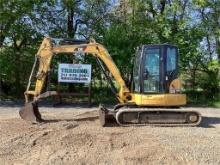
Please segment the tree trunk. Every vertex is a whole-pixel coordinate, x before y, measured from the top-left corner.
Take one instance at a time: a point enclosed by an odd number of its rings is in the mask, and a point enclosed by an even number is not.
[[[16,94],[18,97],[21,93],[21,88],[22,90],[21,86],[21,82],[20,69],[21,64],[20,59],[20,52],[15,49],[15,53],[14,51],[15,57],[15,65],[14,63],[15,67],[14,73],[15,77],[15,80]]]
[[[17,41],[15,37],[13,40],[14,44],[14,48],[15,62],[14,61],[15,68],[14,73],[15,79],[16,95],[19,96],[22,94],[22,90],[21,77],[21,67],[19,66],[23,65],[21,63],[21,53],[20,51],[22,46],[25,44],[26,40],[27,39],[21,39],[20,42],[17,42],[18,40]]]
[[[73,19],[74,13],[73,8],[69,8],[68,10],[68,14],[67,27],[67,33],[69,38],[74,38],[75,33],[74,30]]]
[[[67,13],[68,11],[67,26],[67,30],[68,38],[74,38],[74,34],[75,36],[74,31],[73,19],[74,13],[73,8],[69,7]],[[68,85],[68,92],[73,92],[75,91],[75,87],[74,84],[70,83]]]
[[[0,99],[1,101],[2,91],[2,85],[1,72],[0,74]]]
[[[207,44],[208,44],[209,57],[209,61],[213,60],[212,59],[212,55],[211,46],[210,42],[209,37],[210,36],[206,35]]]
[[[220,38],[218,37],[216,37],[216,52],[218,57],[218,61],[220,65]]]

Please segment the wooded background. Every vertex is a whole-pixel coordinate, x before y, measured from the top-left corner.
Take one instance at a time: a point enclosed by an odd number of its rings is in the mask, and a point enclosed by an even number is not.
[[[183,81],[185,91],[193,101],[200,102],[215,101],[219,101],[220,83],[220,0],[0,0],[0,84],[1,98],[21,98],[25,89],[34,59],[34,57],[44,36],[49,36],[57,38],[92,38],[106,46],[112,57],[122,73],[123,78],[127,81],[132,70],[133,60],[136,46],[143,44],[149,44],[170,43],[178,46],[180,53],[180,76]],[[104,80],[100,70],[94,63],[93,65],[93,75],[94,79],[101,80],[101,89]],[[95,92],[100,94],[100,89]],[[94,62],[91,59],[90,63]]]

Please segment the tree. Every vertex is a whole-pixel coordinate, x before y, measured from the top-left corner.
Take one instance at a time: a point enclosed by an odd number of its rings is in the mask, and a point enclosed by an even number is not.
[[[12,96],[15,93],[21,94],[25,87],[25,83],[28,78],[30,68],[33,61],[33,57],[43,37],[48,35],[57,38],[64,38],[85,39],[94,38],[99,42],[106,46],[127,82],[131,76],[134,56],[136,47],[143,44],[170,43],[178,46],[180,51],[180,67],[181,75],[185,82],[185,89],[201,90],[211,95],[218,92],[220,79],[219,67],[220,51],[220,14],[220,6],[219,1],[213,0],[194,0],[190,1],[186,0],[175,0],[171,1],[163,0],[120,0],[116,6],[113,1],[103,0],[70,0],[56,1],[52,0],[46,1],[35,0],[24,1],[20,0],[16,1],[10,1],[2,0],[0,8],[0,50],[1,84],[10,84]],[[99,69],[95,68],[96,72],[97,78],[101,80]],[[87,62],[94,62],[90,58]]]

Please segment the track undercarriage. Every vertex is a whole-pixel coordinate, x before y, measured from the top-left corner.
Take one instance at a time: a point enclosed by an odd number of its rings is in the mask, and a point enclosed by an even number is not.
[[[118,109],[114,110],[109,110],[105,108],[102,106],[99,107],[99,112],[100,122],[102,126],[107,126],[109,123],[109,119],[110,119],[114,118],[119,125],[124,126],[147,126],[145,125],[154,126],[196,126],[200,124],[202,118],[200,113],[194,111],[177,108],[149,108],[151,107],[146,108],[122,107]]]
[[[202,119],[202,118],[201,114],[195,111],[178,108],[153,108],[149,107],[147,108],[130,106],[118,105],[112,110],[110,110],[101,105],[99,108],[99,117],[101,125],[102,126],[108,126],[108,124],[112,123],[112,120],[117,121],[115,122],[121,126],[147,126],[145,125],[154,126],[195,126],[199,125]],[[33,123],[43,122],[44,121],[41,116],[40,112],[39,112],[37,103],[35,102],[29,102],[31,103],[26,103],[24,107],[21,109],[19,113],[22,119],[29,121]]]

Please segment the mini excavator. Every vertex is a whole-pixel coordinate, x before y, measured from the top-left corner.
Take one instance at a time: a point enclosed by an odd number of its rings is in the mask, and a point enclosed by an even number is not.
[[[19,112],[22,119],[35,123],[44,121],[42,118],[38,108],[38,103],[40,99],[58,94],[56,91],[48,91],[42,92],[47,78],[53,56],[63,53],[72,54],[80,51],[95,58],[97,62],[111,86],[112,90],[120,103],[109,109],[103,106],[99,106],[99,118],[102,127],[108,125],[109,119],[115,119],[118,124],[122,126],[139,126],[143,125],[164,126],[196,126],[200,124],[202,117],[200,113],[196,111],[180,108],[186,104],[186,95],[181,93],[181,82],[178,78],[178,48],[175,46],[167,44],[142,45],[137,48],[136,55],[134,62],[132,86],[128,88],[117,67],[105,47],[93,40],[89,41],[74,40],[64,39],[60,39],[59,42],[55,42],[53,38],[45,37],[35,57],[35,61],[32,69],[26,91],[25,92],[25,104]],[[34,90],[30,90],[32,77],[37,66],[38,66]],[[119,86],[118,91],[113,82],[113,77]],[[113,75],[109,77],[108,71]]]

